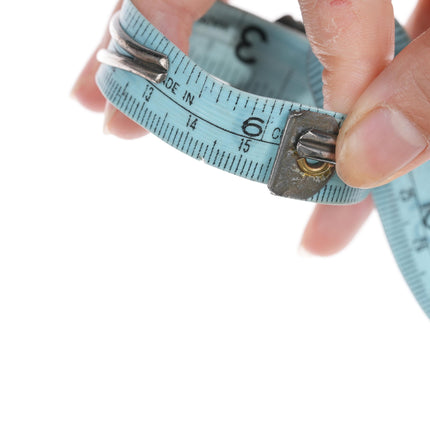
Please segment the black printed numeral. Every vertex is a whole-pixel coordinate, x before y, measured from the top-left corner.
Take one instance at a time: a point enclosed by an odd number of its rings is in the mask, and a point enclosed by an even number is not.
[[[421,252],[428,249],[429,247],[428,237],[421,237],[413,240],[413,245],[415,252]]]
[[[250,144],[251,140],[249,139],[242,138],[238,149],[240,153],[241,152],[247,153],[248,152],[250,148]]]
[[[148,102],[150,101],[152,95],[154,90],[152,86],[148,85],[146,85],[146,88],[144,93],[143,94],[144,99]]]
[[[422,210],[422,221],[424,226],[428,229],[430,229],[430,208],[427,204]]]
[[[189,127],[194,130],[195,130],[197,125],[198,119],[194,117],[194,116],[190,114],[188,117],[187,124],[186,122],[187,127]]]
[[[253,41],[257,38],[263,42],[267,42],[267,36],[265,32],[260,28],[256,26],[248,26],[242,30],[239,43],[237,44],[235,52],[238,59],[243,62],[249,64],[256,63],[257,59],[249,53],[249,48],[253,47]]]
[[[264,124],[264,120],[260,118],[256,117],[251,117],[249,118],[243,122],[242,126],[242,130],[245,135],[252,137],[256,137],[260,136],[263,132],[263,128],[262,125]]]
[[[415,198],[416,196],[416,194],[414,188],[410,188],[406,189],[402,189],[400,192],[400,197],[403,202],[406,202]]]

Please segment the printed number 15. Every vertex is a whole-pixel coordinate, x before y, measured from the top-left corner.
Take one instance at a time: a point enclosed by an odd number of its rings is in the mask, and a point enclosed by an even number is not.
[[[250,148],[250,144],[251,140],[249,139],[242,138],[240,143],[239,148],[238,150],[244,152],[244,153],[248,152]]]

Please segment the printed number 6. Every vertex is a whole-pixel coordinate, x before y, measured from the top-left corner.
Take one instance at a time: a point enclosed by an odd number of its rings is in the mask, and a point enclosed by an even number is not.
[[[263,128],[261,124],[264,124],[264,120],[260,118],[256,117],[251,117],[249,118],[243,122],[242,127],[242,131],[248,136],[252,137],[256,137],[260,136],[263,132]]]

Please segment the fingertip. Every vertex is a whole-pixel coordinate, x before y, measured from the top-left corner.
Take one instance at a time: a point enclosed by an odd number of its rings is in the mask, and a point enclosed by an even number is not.
[[[184,52],[187,53],[189,46],[189,40],[194,22],[206,13],[209,8],[213,5],[214,0],[197,0],[175,1],[171,0],[163,1],[149,2],[145,0],[136,0],[135,5],[140,12],[162,33]]]
[[[106,30],[100,43],[86,63],[74,84],[70,93],[70,97],[78,102],[88,109],[97,112],[103,112],[105,108],[106,100],[98,88],[95,81],[95,76],[100,64],[96,57],[98,50],[107,47],[110,39],[109,31]],[[119,10],[123,0],[119,0],[116,5],[112,13],[112,14]]]
[[[306,259],[312,258],[316,256],[317,255],[311,252],[306,248],[305,244],[301,243],[300,244],[298,248],[297,253],[299,256],[300,257]]]
[[[348,245],[371,213],[373,206],[373,202],[370,196],[363,201],[355,205],[340,206],[326,205],[317,205],[307,225],[303,234],[299,249],[301,255],[328,256],[334,255],[342,250]]]
[[[130,139],[128,140],[139,138],[144,136],[149,133],[138,124],[133,121],[127,117],[118,110],[110,103],[106,103],[105,112],[105,118],[104,123],[103,130],[105,134],[111,134],[124,139]]]
[[[95,81],[95,74],[99,66],[99,64],[96,59],[95,54],[93,55],[82,70],[79,76],[75,82],[70,93],[71,98],[77,101],[87,109],[97,112],[103,112],[105,107],[106,100],[98,88]]]

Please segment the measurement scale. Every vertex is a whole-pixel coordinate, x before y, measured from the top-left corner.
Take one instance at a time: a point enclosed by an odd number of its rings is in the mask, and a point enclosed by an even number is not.
[[[322,66],[312,53],[301,24],[286,16],[272,23],[218,1],[194,26],[190,42],[190,52],[188,57],[146,20],[129,0],[125,0],[121,10],[111,21],[110,29],[112,40],[108,50],[100,50],[97,57],[102,64],[96,76],[97,84],[107,100],[127,116],[169,144],[195,158],[220,169],[267,185],[272,194],[326,204],[352,204],[363,200],[371,191],[348,187],[335,173],[335,141],[346,115],[322,109]],[[430,188],[430,164],[427,163],[407,175],[371,192],[398,264],[409,286],[426,314],[430,317]],[[396,24],[396,54],[410,42],[403,29]]]

